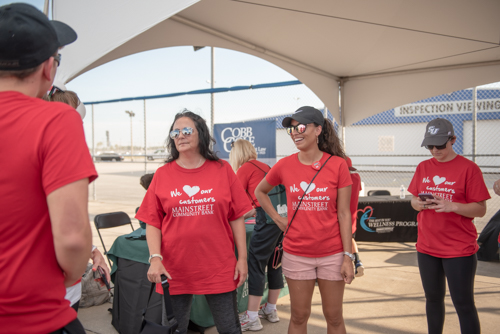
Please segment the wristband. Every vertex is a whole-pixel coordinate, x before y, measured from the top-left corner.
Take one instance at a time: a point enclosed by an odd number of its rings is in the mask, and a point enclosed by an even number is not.
[[[151,259],[156,258],[154,257],[158,257],[162,260],[160,261],[163,261],[163,259],[162,255],[158,254],[151,254],[148,260],[149,263],[151,263]]]
[[[345,251],[344,254],[345,255],[346,255],[354,262],[356,258],[355,257],[354,255],[350,253]]]

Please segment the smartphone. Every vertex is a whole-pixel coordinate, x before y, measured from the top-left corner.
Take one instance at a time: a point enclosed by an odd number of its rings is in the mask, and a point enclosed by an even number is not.
[[[419,193],[418,195],[421,200],[424,201],[427,199],[432,199],[430,200],[434,199],[434,196],[432,194],[428,193]]]
[[[104,269],[102,267],[98,266],[98,270],[101,277],[100,278],[105,285],[109,292],[111,289],[110,285],[109,283],[107,279],[106,280],[106,275]]]

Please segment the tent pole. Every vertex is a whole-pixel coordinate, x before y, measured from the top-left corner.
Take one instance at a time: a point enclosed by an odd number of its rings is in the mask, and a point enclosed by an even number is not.
[[[345,125],[344,104],[344,82],[345,81],[341,80],[337,83],[339,83],[339,113],[341,130],[341,134],[340,138],[344,146],[344,151],[345,149]]]
[[[211,127],[210,129],[213,137],[214,134],[214,92],[213,94],[214,84],[214,47],[211,47],[211,90],[212,88],[211,97]]]
[[[472,161],[476,163],[477,135],[477,87],[474,87],[473,92],[473,103],[472,124]]]
[[[95,146],[94,144],[95,140],[94,115],[94,104],[92,104],[92,155],[94,163],[95,163],[96,159],[95,158]],[[93,200],[96,201],[96,181],[92,182],[93,186]]]
[[[144,169],[146,175],[147,173],[147,135],[146,116],[146,99],[144,99],[143,102],[144,120]]]

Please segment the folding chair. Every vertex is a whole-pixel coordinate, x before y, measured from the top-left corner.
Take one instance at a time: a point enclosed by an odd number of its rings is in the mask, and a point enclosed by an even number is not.
[[[124,212],[114,212],[112,213],[108,213],[96,215],[94,219],[95,226],[100,238],[103,247],[105,252],[104,253],[107,257],[107,251],[99,229],[104,229],[117,227],[125,225],[130,224],[133,232],[134,230],[132,223],[129,216]],[[112,267],[111,262],[108,257],[108,261],[110,268]]]
[[[370,190],[369,192],[368,190],[367,196],[378,196],[391,195],[391,193],[387,190]]]

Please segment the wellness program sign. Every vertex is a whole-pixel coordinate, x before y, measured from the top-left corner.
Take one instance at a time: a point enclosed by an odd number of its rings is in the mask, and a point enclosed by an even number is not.
[[[261,121],[255,121],[219,124],[214,124],[214,135],[216,142],[214,149],[219,157],[228,161],[232,142],[238,139],[245,139],[252,143],[256,150],[258,156],[258,160],[271,166],[275,164],[276,160],[276,120],[265,120]]]

